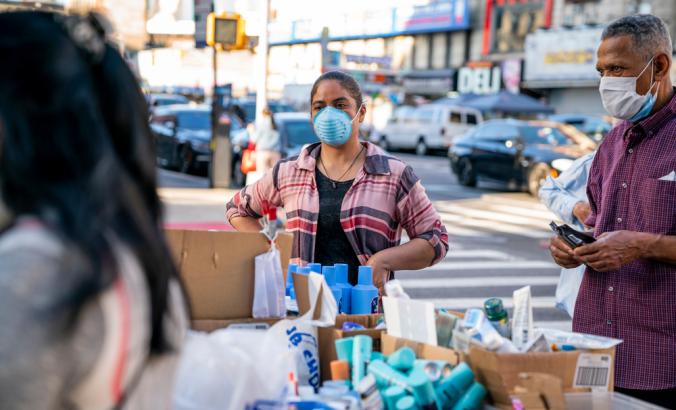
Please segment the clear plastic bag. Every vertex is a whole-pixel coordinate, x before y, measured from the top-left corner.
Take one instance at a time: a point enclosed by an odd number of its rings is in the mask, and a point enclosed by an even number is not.
[[[211,333],[190,332],[187,337],[178,371],[174,393],[175,410],[203,410],[242,409],[258,400],[284,400],[287,395],[289,373],[294,373],[299,383],[318,387],[320,380],[317,335],[316,326],[332,326],[335,322],[337,305],[323,277],[317,274],[310,274],[309,289],[311,308],[306,314],[295,320],[281,320],[267,330],[222,329]],[[316,321],[312,319],[321,295],[321,313]]]
[[[252,311],[252,317],[257,318],[283,317],[286,315],[285,294],[285,286],[281,264],[280,253],[273,241],[270,251],[260,255],[255,258],[255,276],[254,295]]]

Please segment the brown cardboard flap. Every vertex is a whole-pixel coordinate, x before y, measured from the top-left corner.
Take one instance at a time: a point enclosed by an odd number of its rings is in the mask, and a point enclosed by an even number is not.
[[[303,274],[293,273],[294,282],[294,288],[296,295],[298,307],[300,317],[309,311],[311,305],[309,293],[309,275]],[[314,321],[320,318],[322,305],[323,287],[319,292],[318,299],[313,317]]]
[[[442,360],[446,361],[452,365],[458,365],[461,361],[461,357],[459,353],[453,349],[430,345],[409,340],[400,338],[383,333],[381,337],[381,343],[382,353],[385,355],[389,355],[403,347],[409,347],[415,351],[416,357],[429,360]]]
[[[322,380],[329,380],[331,376],[330,373],[330,362],[337,359],[337,354],[335,348],[335,341],[339,339],[361,335],[365,335],[373,338],[373,351],[381,352],[381,335],[383,331],[374,329],[378,320],[382,315],[378,314],[366,315],[349,315],[341,314],[336,317],[335,326],[327,328],[318,328],[319,349]],[[342,327],[345,322],[354,322],[366,327],[367,329],[361,330],[343,331]]]
[[[270,249],[267,239],[261,233],[248,233],[220,231],[167,230],[168,241],[184,281],[191,306],[192,319],[209,319],[216,320],[246,318],[251,317],[254,286],[254,258]],[[283,273],[285,274],[291,252],[292,234],[280,233],[277,239],[277,246],[280,250]]]

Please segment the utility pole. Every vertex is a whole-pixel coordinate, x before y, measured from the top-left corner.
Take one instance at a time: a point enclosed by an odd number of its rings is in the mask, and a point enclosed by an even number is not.
[[[267,98],[268,57],[269,42],[268,29],[270,17],[270,0],[262,0],[263,6],[262,12],[264,17],[263,21],[262,30],[260,34],[257,49],[257,68],[256,91],[256,120],[255,124],[258,129],[261,125],[263,109],[268,105]]]

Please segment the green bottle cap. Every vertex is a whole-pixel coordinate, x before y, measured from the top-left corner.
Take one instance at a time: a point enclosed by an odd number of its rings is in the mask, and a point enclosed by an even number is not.
[[[486,317],[490,320],[499,320],[503,319],[507,317],[507,313],[503,306],[503,301],[499,298],[489,298],[484,303],[484,309],[486,313]]]

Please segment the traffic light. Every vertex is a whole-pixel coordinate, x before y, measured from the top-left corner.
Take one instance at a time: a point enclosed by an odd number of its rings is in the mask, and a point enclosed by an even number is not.
[[[241,50],[247,48],[247,37],[245,33],[245,22],[238,13],[209,13],[207,21],[207,30],[206,41],[209,46],[215,46],[223,50]]]

